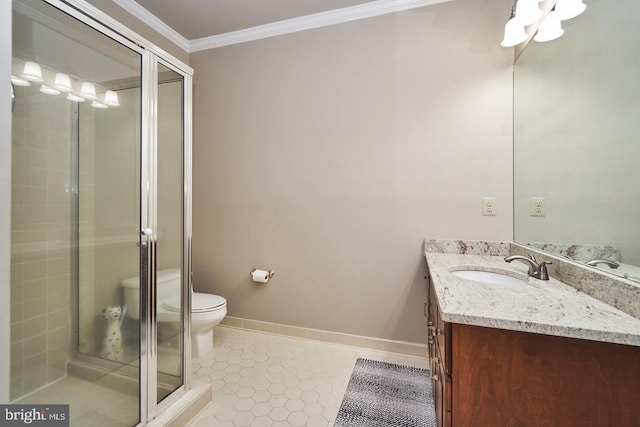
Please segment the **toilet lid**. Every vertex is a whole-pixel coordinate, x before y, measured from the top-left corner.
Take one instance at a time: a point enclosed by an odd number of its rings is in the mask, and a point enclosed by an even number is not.
[[[192,293],[192,313],[206,312],[215,310],[225,305],[226,305],[226,299],[220,296],[211,294],[201,293]],[[168,310],[174,312],[180,312],[180,304],[181,300],[180,295],[175,295],[175,296],[168,298],[163,302],[163,306]]]

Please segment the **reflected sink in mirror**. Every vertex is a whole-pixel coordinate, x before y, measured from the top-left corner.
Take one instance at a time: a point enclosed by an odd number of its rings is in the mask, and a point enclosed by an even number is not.
[[[507,285],[523,285],[528,283],[526,281],[512,276],[495,272],[472,270],[467,269],[465,270],[456,270],[450,271],[454,276],[468,280],[485,283]]]

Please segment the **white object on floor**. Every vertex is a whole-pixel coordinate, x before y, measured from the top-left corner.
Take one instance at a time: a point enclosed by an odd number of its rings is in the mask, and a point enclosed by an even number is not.
[[[101,352],[101,357],[104,358],[116,361],[122,361],[123,352],[121,328],[120,329],[121,323],[122,310],[120,306],[110,306],[103,309],[102,313],[107,321],[107,325],[103,340]]]

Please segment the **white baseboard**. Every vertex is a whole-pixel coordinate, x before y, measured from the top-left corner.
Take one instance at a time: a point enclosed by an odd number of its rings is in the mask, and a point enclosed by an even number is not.
[[[305,339],[336,344],[352,346],[382,351],[416,357],[426,358],[426,344],[389,340],[342,333],[312,329],[267,322],[253,320],[236,317],[228,316],[223,319],[220,325],[229,327],[274,334]]]

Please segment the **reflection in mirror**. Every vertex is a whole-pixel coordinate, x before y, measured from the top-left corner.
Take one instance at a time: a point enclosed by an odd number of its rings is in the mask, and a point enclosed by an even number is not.
[[[640,186],[640,149],[638,124],[640,115],[640,3],[636,0],[584,0],[588,10],[577,18],[563,22],[565,33],[563,37],[548,43],[530,43],[515,63],[514,91],[514,204],[515,240],[583,262],[605,271],[640,282]]]

